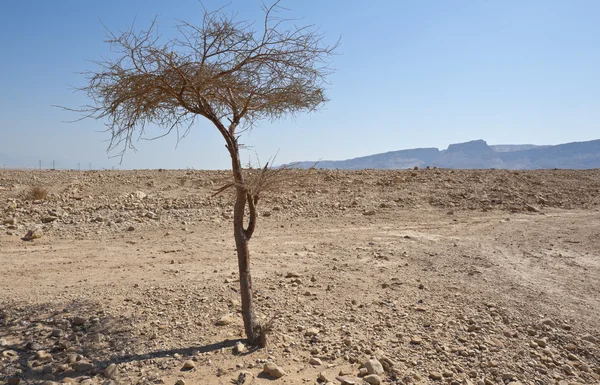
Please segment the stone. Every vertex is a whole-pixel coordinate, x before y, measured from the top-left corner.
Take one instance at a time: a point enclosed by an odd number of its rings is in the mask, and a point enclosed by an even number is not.
[[[590,334],[586,334],[582,336],[581,339],[591,343],[596,344],[598,343],[598,339],[593,336]]]
[[[272,362],[266,362],[263,368],[263,372],[267,375],[269,376],[277,379],[282,377],[286,375],[287,374],[283,369]]]
[[[411,337],[411,339],[410,343],[416,345],[421,345],[422,343],[423,342],[421,337],[417,335],[415,335]]]
[[[317,335],[320,331],[319,329],[313,327],[306,330],[304,334],[305,336],[310,337]]]
[[[105,377],[109,379],[116,380],[116,379],[118,372],[118,368],[116,364],[115,363],[111,363],[104,371],[103,373]]]
[[[442,373],[441,373],[437,371],[433,371],[429,373],[429,377],[434,380],[442,380],[443,378]]]
[[[310,364],[314,366],[319,366],[323,364],[321,360],[319,358],[315,357],[311,357],[309,361],[309,365]]]
[[[129,226],[127,229],[127,231],[131,231],[130,232],[135,230],[135,227],[133,226]]]
[[[175,384],[176,385],[186,385],[185,381],[182,379],[180,379],[176,381]]]
[[[242,354],[247,352],[248,351],[247,347],[241,342],[239,341],[235,343],[234,349],[234,353],[237,354]]]
[[[371,385],[380,385],[382,381],[380,376],[379,376],[375,374],[371,374],[364,377],[363,380]]]
[[[74,326],[81,326],[85,324],[86,320],[85,318],[79,316],[75,316],[71,321]]]
[[[216,323],[217,326],[223,326],[231,324],[233,322],[233,318],[231,314],[225,314],[227,315],[223,315]]]
[[[355,380],[347,377],[337,376],[336,379],[338,381],[342,384],[340,385],[355,385],[358,383]]]
[[[21,379],[17,377],[10,377],[6,379],[6,384],[9,385],[19,385],[21,383]]]
[[[364,210],[363,215],[368,216],[372,216],[376,214],[376,211],[374,210],[367,210],[369,211],[365,211]]]
[[[545,325],[553,328],[556,327],[556,323],[550,318],[546,318],[541,320],[540,319],[540,324],[543,325]]]
[[[526,204],[525,207],[528,211],[538,213],[540,212],[540,209],[532,205],[528,204]]]
[[[45,223],[49,223],[53,222],[59,218],[55,216],[48,216],[46,217],[41,218],[41,222],[47,224]]]
[[[368,375],[369,374],[373,374],[380,375],[384,373],[384,370],[382,364],[376,359],[371,359],[363,363],[363,368],[364,366],[367,370]]]
[[[14,218],[7,218],[2,221],[2,223],[5,225],[15,225],[16,223],[16,219]]]
[[[72,366],[73,370],[77,372],[84,372],[91,371],[94,367],[92,363],[81,361],[79,361],[72,364]]]
[[[40,350],[35,353],[35,355],[36,359],[41,362],[49,362],[53,360],[52,354],[42,350]]]
[[[147,194],[141,191],[137,191],[132,194],[134,198],[141,200],[146,198],[147,196]]]
[[[195,362],[191,360],[186,360],[183,364],[182,369],[180,370],[187,371],[194,369],[196,366]]]

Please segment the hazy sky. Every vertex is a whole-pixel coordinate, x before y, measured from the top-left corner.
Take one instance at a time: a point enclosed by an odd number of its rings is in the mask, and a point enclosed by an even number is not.
[[[446,148],[448,144],[482,138],[490,144],[518,143],[551,144],[600,138],[600,0],[455,0],[449,1],[427,0],[283,0],[283,5],[292,10],[289,16],[302,17],[302,23],[320,25],[332,42],[342,36],[341,56],[336,57],[328,95],[332,101],[317,113],[275,123],[264,122],[241,141],[255,148],[245,154],[246,159],[256,151],[263,161],[279,150],[278,164],[297,160],[341,159],[407,148],[424,147]],[[109,53],[103,23],[112,30],[128,28],[135,18],[138,27],[145,27],[158,14],[161,32],[173,35],[176,20],[199,21],[202,9],[198,0],[165,1],[161,0],[1,0],[0,11],[0,153],[36,164],[38,159],[57,159],[57,167],[81,167],[160,168],[228,168],[229,161],[222,137],[207,121],[201,120],[175,150],[175,137],[138,143],[138,152],[128,152],[122,164],[108,158],[102,122],[90,121],[69,124],[62,122],[79,117],[51,106],[56,105],[76,107],[87,103],[85,95],[71,92],[70,85],[81,86],[85,80],[78,72],[96,68],[91,62]],[[260,0],[232,0],[231,9],[237,11],[240,19],[255,20],[261,18]],[[204,0],[205,7],[213,10],[229,1]]]

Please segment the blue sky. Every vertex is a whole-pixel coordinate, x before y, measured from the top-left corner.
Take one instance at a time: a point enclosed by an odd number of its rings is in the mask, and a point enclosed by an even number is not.
[[[262,123],[241,140],[254,148],[243,156],[247,159],[257,152],[263,162],[278,151],[278,163],[300,160],[341,159],[407,148],[424,147],[446,148],[448,144],[482,138],[490,144],[520,143],[549,144],[598,139],[600,116],[600,2],[595,0],[450,0],[375,0],[370,2],[349,0],[283,0],[283,5],[293,11],[289,15],[303,18],[303,23],[320,25],[332,42],[342,36],[342,45],[333,65],[338,70],[330,79],[328,95],[332,100],[321,111],[291,120]],[[165,35],[173,34],[177,18],[193,22],[200,20],[202,8],[197,0],[162,1],[156,0],[60,0],[4,0],[0,2],[0,153],[33,165],[55,159],[58,167],[86,167],[153,168],[227,168],[230,162],[221,137],[207,121],[201,120],[177,148],[175,136],[152,142],[138,142],[138,152],[128,152],[121,165],[106,153],[108,134],[103,132],[102,122],[63,123],[78,117],[51,105],[77,107],[87,102],[84,94],[74,93],[70,87],[84,85],[84,78],[77,73],[95,68],[91,61],[109,53],[103,23],[112,30],[128,28],[135,18],[137,26],[144,27],[158,14],[161,30]],[[260,0],[232,0],[230,8],[242,19],[255,20],[261,18]],[[204,0],[205,7],[213,10],[229,1]]]

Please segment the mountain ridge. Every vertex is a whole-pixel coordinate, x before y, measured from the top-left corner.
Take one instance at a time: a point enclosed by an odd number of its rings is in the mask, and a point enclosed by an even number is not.
[[[545,169],[558,168],[583,169],[600,168],[600,139],[580,142],[573,142],[555,145],[512,144],[494,145],[488,145],[486,141],[479,139],[466,142],[451,144],[444,151],[433,147],[399,150],[358,157],[345,160],[328,160],[317,162],[316,167],[326,169],[394,169],[430,166],[444,168],[480,169],[496,168],[517,170],[522,169]],[[315,161],[302,161],[289,164],[301,168],[308,168],[314,165]]]

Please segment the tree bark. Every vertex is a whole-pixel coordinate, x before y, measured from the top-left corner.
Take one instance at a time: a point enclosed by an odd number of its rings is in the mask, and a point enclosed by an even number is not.
[[[234,208],[234,234],[237,252],[240,282],[242,312],[245,331],[247,337],[251,345],[260,345],[260,331],[257,326],[253,306],[253,297],[250,266],[250,258],[248,244],[250,238],[244,228],[244,218],[246,205],[248,204],[246,190],[243,184],[244,181],[237,143],[236,142],[230,152],[232,160],[232,169],[235,182],[236,200]]]

